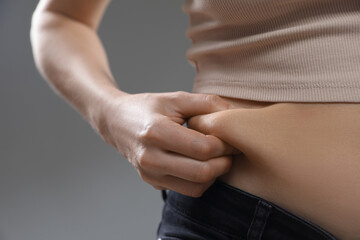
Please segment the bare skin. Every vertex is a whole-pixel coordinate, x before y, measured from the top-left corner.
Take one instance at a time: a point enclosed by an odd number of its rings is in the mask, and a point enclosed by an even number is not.
[[[157,189],[171,189],[186,195],[198,197],[220,176],[229,171],[232,161],[231,155],[239,151],[218,138],[210,135],[206,135],[183,126],[187,118],[201,114],[211,113],[228,109],[233,107],[218,96],[205,94],[194,94],[183,92],[129,94],[119,89],[110,71],[105,52],[96,32],[103,14],[110,1],[104,0],[42,0],[33,14],[31,32],[31,40],[35,61],[39,70],[55,92],[68,101],[89,123],[100,136],[109,144],[116,148],[136,169],[143,180]]]
[[[230,172],[218,178],[231,185],[267,199],[317,224],[341,239],[360,239],[360,178],[360,117],[360,105],[355,103],[277,103],[253,102],[224,98],[239,108],[191,118],[188,122],[189,128],[219,137],[243,153],[235,156]]]
[[[129,94],[120,90],[110,71],[105,52],[96,33],[105,10],[109,4],[109,0],[41,0],[33,16],[31,32],[31,39],[35,61],[39,70],[55,92],[68,101],[89,123],[100,136],[109,144],[115,147],[136,169],[143,179],[157,189],[171,189],[189,196],[199,197],[218,177],[229,184],[270,200],[318,224],[342,239],[359,239],[360,199],[359,192],[360,186],[359,133],[359,107],[355,104],[324,104],[262,103],[246,100],[239,100],[204,94],[193,94],[184,92]],[[181,125],[189,119],[188,128]],[[238,156],[232,162],[232,155]]]

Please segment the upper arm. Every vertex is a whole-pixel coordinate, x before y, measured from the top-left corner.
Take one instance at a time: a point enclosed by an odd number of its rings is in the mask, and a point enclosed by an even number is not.
[[[57,13],[82,23],[88,26],[93,29],[97,29],[100,23],[102,17],[107,7],[111,0],[40,0],[40,1],[34,13],[40,13],[45,11]]]

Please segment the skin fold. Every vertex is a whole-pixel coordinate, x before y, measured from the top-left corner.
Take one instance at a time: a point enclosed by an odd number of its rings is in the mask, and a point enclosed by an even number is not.
[[[244,108],[232,109],[193,117],[188,120],[188,127],[204,133],[216,136],[223,140],[243,153],[239,155],[234,155],[232,167],[229,172],[220,177],[222,181],[271,201],[298,215],[306,218],[331,232],[342,239],[360,239],[360,167],[360,104],[328,104],[278,103],[273,105],[260,108]]]

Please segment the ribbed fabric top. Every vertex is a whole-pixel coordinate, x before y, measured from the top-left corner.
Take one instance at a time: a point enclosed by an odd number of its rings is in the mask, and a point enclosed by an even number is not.
[[[360,102],[360,0],[185,0],[182,10],[190,16],[190,25],[186,32],[187,37],[191,40],[192,44],[186,53],[186,57],[196,70],[197,74],[194,80],[193,92],[215,94],[223,96],[253,100],[277,102]]]

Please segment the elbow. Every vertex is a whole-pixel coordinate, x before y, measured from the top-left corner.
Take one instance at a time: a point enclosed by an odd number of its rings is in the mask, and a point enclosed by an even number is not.
[[[40,1],[40,2],[34,11],[31,17],[30,34],[30,39],[33,44],[33,40],[36,36],[39,30],[41,30],[42,27],[47,25],[48,18],[47,20],[46,16],[46,12]]]
[[[39,40],[41,33],[41,29],[40,25],[42,16],[40,12],[39,14],[39,11],[35,10],[31,18],[31,23],[29,35],[30,39],[30,43],[32,51],[34,62],[36,67],[40,72],[41,74],[41,63],[40,58],[41,60],[40,54],[41,50],[40,52]]]
[[[62,24],[61,19],[58,19],[56,15],[52,14],[50,11],[44,10],[38,6],[35,10],[31,18],[31,24],[29,34],[31,47],[36,68],[43,76],[47,75],[45,73],[46,64],[50,48],[51,42],[55,38],[51,36],[57,31],[61,28]]]
[[[33,42],[41,32],[50,30],[60,25],[60,22],[51,12],[37,8],[33,13],[31,18],[30,35],[30,40]]]
[[[43,59],[41,52],[41,41],[44,29],[43,25],[46,25],[43,12],[36,9],[33,14],[31,18],[31,24],[29,33],[30,41],[33,57],[34,62],[36,67],[41,74],[43,75],[42,66],[42,60],[40,59]]]

